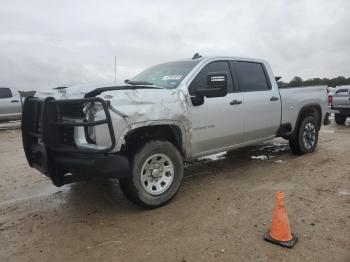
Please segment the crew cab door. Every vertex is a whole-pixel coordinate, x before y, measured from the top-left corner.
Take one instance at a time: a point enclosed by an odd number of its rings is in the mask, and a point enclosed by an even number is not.
[[[281,104],[279,91],[277,86],[272,86],[269,77],[267,69],[263,63],[243,61],[230,61],[231,68],[233,68],[233,75],[237,78],[239,85],[239,90],[243,97],[244,103],[242,107],[243,114],[242,115],[245,120],[245,131],[244,141],[248,142],[251,141],[274,137],[280,125],[281,117]]]
[[[192,98],[190,104],[192,104],[190,112],[190,117],[192,128],[192,134],[191,141],[192,153],[195,157],[217,151],[223,150],[227,147],[241,142],[244,132],[243,101],[243,95],[240,93],[234,93],[234,86],[229,66],[228,61],[214,61],[206,65],[195,77],[189,85],[189,92]],[[207,75],[213,72],[225,72],[227,75],[227,94],[223,97],[215,97],[205,98],[203,103],[196,102],[196,90],[205,87],[207,83]]]

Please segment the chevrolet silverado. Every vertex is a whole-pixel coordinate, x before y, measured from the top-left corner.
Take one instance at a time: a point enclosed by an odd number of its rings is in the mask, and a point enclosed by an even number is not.
[[[40,93],[25,100],[22,121],[23,147],[29,164],[50,178],[56,186],[87,179],[96,178],[106,179],[117,178],[122,191],[128,199],[144,207],[153,208],[163,205],[172,199],[179,189],[184,175],[184,163],[208,155],[267,141],[277,137],[282,137],[288,140],[292,152],[299,155],[314,152],[318,141],[318,133],[326,116],[328,108],[326,86],[279,88],[269,64],[263,60],[231,57],[202,57],[197,55],[192,58],[160,64],[149,68],[122,84],[95,85],[66,88],[56,93]]]

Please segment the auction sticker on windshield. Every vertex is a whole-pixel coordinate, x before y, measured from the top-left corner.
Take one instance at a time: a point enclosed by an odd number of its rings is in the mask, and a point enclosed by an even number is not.
[[[167,75],[163,77],[162,80],[180,80],[181,79],[183,75]]]

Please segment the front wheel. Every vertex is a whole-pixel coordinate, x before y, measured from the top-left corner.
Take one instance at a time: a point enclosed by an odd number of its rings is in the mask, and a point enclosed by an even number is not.
[[[172,143],[165,141],[150,141],[140,148],[134,155],[131,160],[131,178],[120,179],[119,183],[122,191],[127,198],[140,206],[148,208],[155,208],[165,204],[171,200],[175,195],[180,187],[184,173],[183,160],[179,151]]]
[[[289,144],[291,149],[294,154],[300,155],[313,152],[315,149],[317,145],[318,139],[318,125],[316,119],[312,116],[306,116],[302,121],[299,126],[298,130],[296,130],[296,133],[294,137],[289,139]]]

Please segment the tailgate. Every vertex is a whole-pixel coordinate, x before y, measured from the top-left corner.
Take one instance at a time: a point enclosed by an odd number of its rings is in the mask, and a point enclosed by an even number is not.
[[[338,108],[349,108],[350,106],[350,94],[348,93],[338,93],[340,94],[333,95],[332,104],[333,107]]]
[[[337,92],[333,95],[332,100],[332,107],[339,108],[349,108],[350,106],[350,89],[348,88],[341,88],[335,91]]]

